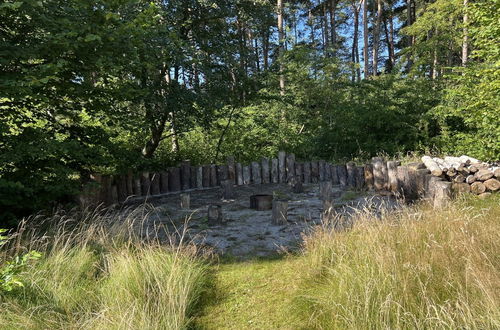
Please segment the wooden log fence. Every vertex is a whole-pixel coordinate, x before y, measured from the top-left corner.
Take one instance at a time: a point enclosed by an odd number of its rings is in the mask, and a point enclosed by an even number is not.
[[[323,160],[305,161],[298,162],[293,154],[279,153],[277,158],[262,158],[247,165],[235,161],[234,157],[227,157],[227,164],[207,164],[193,167],[188,159],[176,167],[171,167],[155,172],[145,171],[136,175],[129,170],[126,174],[113,176],[95,174],[91,176],[94,186],[82,192],[82,200],[109,205],[125,202],[133,197],[146,197],[158,195],[184,193],[194,190],[221,188],[225,199],[235,198],[233,186],[236,185],[288,183],[294,193],[301,193],[303,184],[320,183],[323,196],[326,187],[339,185],[343,189],[386,191],[410,201],[422,198],[430,200],[435,207],[446,205],[447,201],[456,195],[467,192],[478,194],[489,192],[500,191],[499,175],[500,171],[487,171],[479,165],[465,167],[460,164],[447,169],[447,173],[452,169],[458,172],[435,177],[437,160],[424,158],[434,171],[423,163],[411,163],[403,166],[397,161],[386,161],[380,157],[374,157],[370,163],[360,166],[351,161],[346,164],[333,164]],[[443,166],[444,161],[438,166]],[[450,162],[454,159],[446,159]],[[454,178],[449,180],[450,175]]]

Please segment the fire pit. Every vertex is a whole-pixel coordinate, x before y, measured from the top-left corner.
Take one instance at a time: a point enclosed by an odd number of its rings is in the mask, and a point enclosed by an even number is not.
[[[271,210],[272,208],[273,196],[268,194],[258,194],[254,195],[250,195],[250,208],[254,209],[258,211]]]

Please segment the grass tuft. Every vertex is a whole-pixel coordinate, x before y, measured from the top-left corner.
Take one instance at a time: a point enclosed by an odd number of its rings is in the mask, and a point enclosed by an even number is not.
[[[128,212],[128,216],[121,216],[111,213],[94,212],[85,214],[57,214],[50,218],[32,218],[23,225],[18,236],[4,254],[12,254],[19,250],[37,250],[43,253],[43,258],[32,266],[22,277],[25,287],[0,296],[1,304],[0,324],[7,329],[156,329],[184,329],[190,325],[194,308],[206,285],[207,265],[199,256],[199,252],[193,245],[177,240],[177,244],[161,245],[150,231],[146,236],[138,230],[148,215],[140,212]]]
[[[302,273],[300,295],[295,299],[296,311],[309,320],[308,327],[322,329],[364,328],[369,324],[372,329],[403,328],[466,328],[491,329],[500,327],[500,224],[500,200],[497,195],[487,202],[487,209],[480,200],[463,199],[442,210],[435,210],[426,205],[422,205],[406,208],[399,212],[385,214],[381,220],[369,212],[357,214],[352,230],[339,232],[323,226],[312,235],[306,238],[303,269],[308,271]]]

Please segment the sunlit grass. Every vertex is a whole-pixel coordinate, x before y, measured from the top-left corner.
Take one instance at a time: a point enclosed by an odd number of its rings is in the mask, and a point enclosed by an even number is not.
[[[500,327],[500,199],[497,195],[486,201],[472,199],[455,201],[448,209],[435,210],[426,205],[406,208],[399,212],[386,214],[380,219],[375,217],[369,212],[357,214],[352,230],[340,232],[323,227],[306,239],[301,278],[301,291],[296,300],[296,311],[308,319],[310,328],[332,329],[365,328],[369,324],[371,329],[415,328],[446,328],[450,329],[465,328],[492,329]]]
[[[136,211],[125,217],[110,214],[100,215],[96,213],[83,215],[72,214],[66,215],[58,214],[43,222],[51,221],[51,228],[44,228],[45,235],[40,236],[40,231],[29,227],[41,222],[34,219],[26,223],[19,238],[19,244],[12,243],[12,249],[35,249],[43,253],[43,258],[32,266],[22,277],[25,286],[2,296],[0,322],[2,328],[15,329],[25,328],[33,329],[184,329],[190,324],[192,312],[206,283],[207,265],[199,256],[195,246],[184,243],[177,245],[161,245],[152,238],[145,243],[137,234],[138,223],[145,217]]]

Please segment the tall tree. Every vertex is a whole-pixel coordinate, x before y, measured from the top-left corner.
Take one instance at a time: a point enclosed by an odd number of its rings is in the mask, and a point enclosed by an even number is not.
[[[377,75],[378,71],[378,62],[379,50],[380,32],[382,17],[382,0],[376,0],[377,7],[376,20],[374,28],[373,37],[373,56],[372,65],[373,75]]]
[[[369,52],[368,31],[368,15],[367,0],[363,0],[363,33],[364,45],[363,49],[364,67],[364,75],[366,79],[370,74],[369,65]]]
[[[284,49],[285,36],[283,22],[283,0],[277,0],[277,20],[278,32],[279,54],[279,72],[280,70],[279,80],[280,94],[283,96],[285,93],[285,86],[284,67],[284,63],[283,65],[282,60],[284,53]]]

